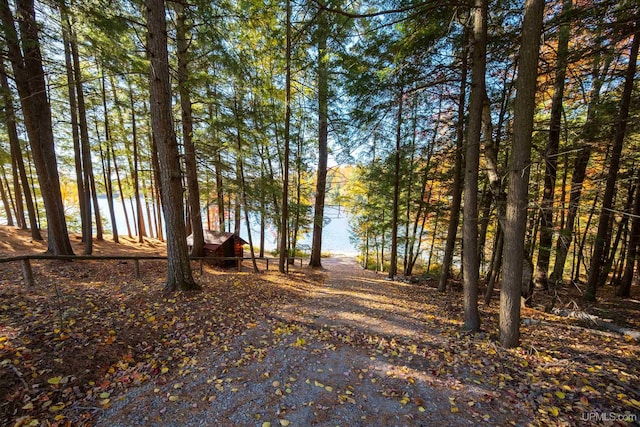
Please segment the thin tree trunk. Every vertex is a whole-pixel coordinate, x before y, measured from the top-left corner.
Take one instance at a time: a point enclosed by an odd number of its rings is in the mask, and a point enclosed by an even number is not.
[[[101,81],[102,85],[103,107],[103,120],[105,135],[105,145],[106,149],[103,150],[102,143],[98,140],[99,149],[106,194],[114,243],[119,243],[118,231],[113,198],[113,185],[111,177],[111,153],[109,148],[111,135],[110,134],[109,118],[108,111],[106,107],[106,98],[104,73],[102,75]],[[96,121],[96,133],[99,135],[97,119]]]
[[[393,184],[393,202],[392,211],[391,232],[390,265],[388,276],[392,280],[397,274],[398,231],[400,180],[401,149],[402,131],[402,119],[404,99],[404,88],[401,88],[398,98],[398,109],[396,121],[396,140]]]
[[[500,343],[507,348],[519,346],[520,305],[525,257],[525,240],[528,198],[528,187],[530,164],[531,145],[539,53],[539,46],[545,0],[526,0],[522,28],[522,39],[519,54],[519,66],[514,109],[513,141],[509,165],[507,201],[504,234],[503,277],[500,298]]]
[[[573,283],[580,283],[580,265],[584,259],[584,250],[586,243],[587,237],[591,228],[590,226],[594,216],[599,199],[600,191],[598,191],[593,201],[587,220],[584,231],[580,237],[579,233],[576,233],[576,242],[580,241],[577,246],[577,255],[578,256],[574,255],[574,268],[575,272],[573,276]]]
[[[132,233],[129,218],[126,207],[126,201],[123,189],[118,166],[117,159],[113,145],[113,143],[111,143],[109,148],[111,149],[111,154],[113,158],[114,172],[115,170],[119,194],[121,201],[123,212],[125,219],[125,223],[127,228],[128,236],[131,240],[132,236]]]
[[[493,199],[490,189],[484,188],[481,206],[482,215],[479,224],[478,252],[479,266],[484,265],[486,237],[491,214],[491,207]],[[493,134],[493,125],[490,110],[490,105],[488,97],[485,90],[483,104],[482,115],[481,138],[481,146],[484,141],[484,146],[493,148],[496,154],[494,162],[495,172],[497,175],[497,152],[499,148],[497,142],[497,138],[494,143]]]
[[[609,234],[605,260],[602,273],[597,286],[600,287],[604,286],[610,274],[624,231],[628,228],[629,212],[633,209],[634,199],[634,191],[636,186],[632,183],[629,184],[628,195],[625,204],[622,217],[617,227],[615,237],[612,244],[611,241],[611,231]],[[612,231],[613,227],[614,219],[612,215],[609,230]]]
[[[80,213],[82,236],[82,241],[86,243],[86,231],[89,228],[86,223],[88,217],[86,211],[85,185],[82,162],[82,155],[79,131],[78,116],[75,75],[73,68],[73,63],[71,43],[71,35],[72,27],[65,2],[62,2],[60,9],[65,59],[65,63],[68,91],[70,120],[71,122],[74,157],[74,164]]]
[[[28,178],[31,191],[33,195],[34,208],[36,216],[36,220],[38,229],[40,229],[41,225],[40,210],[38,204],[37,191],[36,191],[33,167],[32,168],[33,162],[31,152],[28,148],[26,151],[27,159],[27,163],[29,170]]]
[[[418,209],[415,216],[411,233],[409,231],[411,198],[409,196],[411,193],[410,189],[413,181],[413,167],[416,137],[417,133],[417,111],[418,103],[414,102],[413,114],[411,151],[412,153],[411,163],[412,167],[411,174],[411,178],[408,186],[406,226],[405,261],[404,276],[410,276],[414,267],[420,252],[422,233],[423,235],[425,221],[423,220],[420,232],[420,237],[416,242],[418,225],[420,221],[420,217],[424,214],[425,220],[427,215],[426,208],[427,203],[431,196],[431,192],[433,185],[430,186],[429,195],[425,200],[426,183],[429,177],[431,170],[431,161],[434,148],[436,144],[436,138],[439,132],[439,125],[440,125],[442,101],[443,97],[441,93],[439,99],[438,113],[433,131],[433,137],[427,149],[424,170],[420,184],[420,195],[418,201]]]
[[[17,225],[20,229],[26,230],[27,228],[26,220],[24,210],[24,203],[22,197],[22,192],[17,164],[17,160],[15,156],[11,155],[11,165],[13,190],[15,199],[15,210]]]
[[[91,179],[93,175],[86,112],[82,79],[82,74],[80,68],[79,54],[75,34],[73,31],[73,22],[67,21],[69,30],[68,33],[69,38],[68,42],[71,52],[73,79],[73,83],[75,91],[78,120],[77,124],[80,132],[80,154],[82,165],[82,198],[84,205],[83,219],[82,223],[83,227],[84,254],[89,255],[93,252],[92,211],[92,194]]]
[[[504,241],[504,235],[501,228],[500,223],[498,223],[498,228],[496,234],[496,242],[493,253],[491,267],[487,281],[487,289],[486,289],[484,302],[486,306],[489,306],[492,297],[495,284],[499,275],[502,264]]]
[[[301,156],[302,154],[302,125],[299,126],[300,132],[297,138],[298,144],[297,142],[296,162],[295,160],[296,168],[296,176],[295,180],[296,184],[296,201],[295,205],[296,209],[294,219],[293,235],[290,241],[290,245],[292,245],[292,256],[298,256],[297,247],[300,225],[301,210],[302,208],[301,204],[302,182],[301,184],[302,176],[302,170],[301,172],[302,162]]]
[[[635,267],[637,262],[638,254],[637,250],[640,242],[640,180],[637,185],[633,207],[631,231],[628,238],[626,260],[624,268],[624,272],[620,281],[620,285],[615,294],[620,297],[630,297],[631,284],[633,280]]]
[[[193,140],[193,124],[191,100],[189,83],[188,56],[188,49],[189,41],[187,37],[187,29],[184,3],[175,2],[174,6],[177,14],[176,33],[178,64],[178,88],[180,96],[180,102],[182,117],[182,127],[184,150],[185,173],[187,184],[187,194],[190,217],[190,222],[193,241],[191,252],[192,256],[202,256],[204,252],[204,239],[202,217],[200,206],[200,194],[198,178],[196,152]]]
[[[143,215],[143,210],[140,195],[139,168],[139,145],[137,133],[137,119],[135,111],[135,103],[133,93],[133,89],[130,85],[129,90],[129,96],[131,112],[131,116],[133,152],[133,174],[132,178],[134,190],[135,205],[135,209],[137,221],[137,228],[138,242],[140,243],[144,242],[144,237],[146,237],[146,230]]]
[[[2,175],[0,178],[0,197],[2,201],[6,215],[7,222],[7,226],[13,227],[14,224],[11,205],[9,201],[7,193],[9,189],[4,167],[2,164]],[[7,184],[7,189],[5,192],[5,181]]]
[[[10,183],[3,165],[2,166],[2,176],[3,176],[6,188],[6,194],[8,198],[10,209],[8,212],[13,212],[14,216],[16,215],[17,210],[13,195],[11,191],[11,188]],[[19,226],[19,222],[16,218],[17,225]],[[14,226],[13,222],[12,220],[11,226]]]
[[[157,236],[160,241],[164,241],[164,232],[162,211],[163,207],[163,192],[162,188],[163,184],[160,174],[160,164],[158,159],[157,142],[154,134],[150,134],[151,142],[151,159],[156,192],[156,216],[158,224],[157,225]]]
[[[620,107],[618,117],[615,124],[614,142],[611,159],[608,170],[606,185],[595,243],[589,271],[587,286],[584,297],[588,301],[595,301],[598,281],[602,272],[603,257],[605,252],[605,241],[615,189],[620,162],[620,158],[624,142],[634,80],[640,40],[640,35],[635,32],[630,52],[622,97],[620,101]],[[634,28],[638,30],[639,25],[637,21]]]
[[[17,130],[17,124],[12,94],[9,86],[6,72],[3,61],[0,60],[0,86],[5,107],[5,119],[10,147],[11,155],[18,171],[24,194],[24,200],[26,204],[31,232],[31,238],[37,241],[43,241],[38,225],[37,218],[37,213],[34,204],[33,196],[27,175]]]
[[[287,255],[288,219],[289,214],[288,211],[289,207],[288,202],[289,193],[288,189],[289,181],[289,154],[290,132],[291,110],[290,102],[291,100],[291,55],[292,51],[291,28],[291,5],[290,0],[286,0],[285,6],[286,10],[286,50],[285,54],[286,58],[285,97],[285,133],[284,138],[283,181],[281,218],[279,268],[280,273],[284,273],[288,271]]]
[[[468,36],[468,31],[465,27],[463,39],[463,47],[461,57],[461,66],[462,74],[460,84],[460,92],[458,100],[458,105],[456,131],[455,164],[454,162],[454,179],[452,189],[452,199],[443,260],[442,265],[438,288],[439,292],[445,292],[447,287],[455,246],[460,215],[460,210],[462,198],[463,176],[463,160],[462,151],[464,147],[464,118],[466,103],[466,84],[468,69],[468,53],[469,49]]]
[[[245,225],[247,229],[248,238],[253,271],[255,273],[259,273],[255,255],[249,217],[249,207],[247,197],[242,154],[243,150],[241,132],[241,116],[240,111],[242,99],[238,100],[237,87],[234,99],[234,111],[236,122],[236,139],[238,151],[238,163],[239,183],[242,200],[242,208],[244,212]]]
[[[105,152],[103,155],[102,145],[100,145],[100,156],[105,158],[106,164],[106,168],[104,171],[104,176],[105,188],[107,192],[107,204],[109,207],[109,216],[111,219],[111,231],[113,234],[113,239],[114,243],[120,243],[120,238],[118,235],[118,227],[116,219],[116,214],[113,199],[113,181],[111,178],[111,148],[114,144],[111,140],[111,126],[109,122],[109,111],[107,108],[107,94],[106,87],[107,83],[103,70],[101,78],[102,108],[104,126]]]
[[[436,214],[434,226],[432,233],[428,259],[426,271],[428,273],[430,270],[431,263],[432,261],[432,257],[436,239],[440,215],[440,209],[436,209]]]
[[[411,260],[408,264],[404,272],[405,276],[411,275],[420,251],[421,239],[417,239],[419,222],[421,217],[426,218],[427,215],[426,208],[427,201],[430,200],[430,196],[433,185],[430,186],[429,195],[425,198],[426,186],[431,170],[431,164],[433,149],[435,141],[435,132],[434,134],[434,139],[427,150],[423,175],[420,184],[420,200],[414,221],[413,228],[410,238],[406,239],[411,241],[407,251],[406,250],[407,256]],[[423,219],[420,232],[420,236],[422,236],[425,222]]]
[[[535,284],[537,288],[545,290],[549,287],[547,278],[553,240],[553,210],[555,190],[555,183],[557,175],[557,157],[560,138],[564,91],[566,72],[568,62],[570,27],[569,19],[564,19],[558,31],[558,41],[554,88],[553,92],[550,119],[549,135],[544,155],[545,167],[544,188],[540,211],[540,236],[535,277]],[[563,0],[562,15],[566,16],[571,12],[573,0]]]

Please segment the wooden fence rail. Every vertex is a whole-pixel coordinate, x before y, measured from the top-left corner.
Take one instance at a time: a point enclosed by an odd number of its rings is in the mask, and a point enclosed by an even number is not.
[[[98,260],[114,260],[133,261],[134,265],[134,270],[136,279],[141,279],[140,264],[140,260],[167,260],[167,256],[139,256],[133,255],[129,256],[103,255],[50,255],[43,254],[39,255],[25,255],[10,257],[0,258],[0,264],[12,262],[20,262],[24,281],[26,286],[30,287],[34,286],[34,277],[31,265],[31,260],[60,260],[65,261]],[[241,266],[241,261],[246,260],[251,260],[251,257],[189,257],[194,261],[199,261],[199,266],[200,274],[203,274],[203,265],[206,261],[215,262],[231,260],[237,261],[239,271]],[[266,261],[266,270],[269,270],[269,261],[278,259],[274,258],[262,257],[255,260],[262,260]],[[300,267],[303,263],[303,257],[291,257],[292,261],[300,260]]]

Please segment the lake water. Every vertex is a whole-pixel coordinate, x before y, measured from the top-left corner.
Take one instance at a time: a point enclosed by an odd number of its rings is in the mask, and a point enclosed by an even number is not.
[[[349,255],[357,255],[357,250],[352,244],[349,239],[349,216],[344,209],[336,206],[327,206],[325,209],[325,225],[323,229],[323,239],[322,252],[329,252],[334,255],[340,254]],[[114,201],[114,207],[118,232],[121,235],[126,235],[127,231],[125,217],[122,202],[118,199]],[[269,251],[275,249],[276,245],[276,233],[274,228],[268,228],[266,232],[265,241],[265,250]],[[110,224],[107,198],[103,197],[99,197],[99,204],[102,217]],[[259,223],[257,218],[252,218],[252,237],[254,245],[258,246],[259,240]],[[299,244],[304,246],[310,249],[312,237],[310,232],[300,239]],[[240,233],[241,237],[248,241],[248,235],[246,229],[244,220],[243,219]],[[132,220],[131,209],[129,201],[127,199],[127,211],[134,235]],[[146,217],[146,211],[142,200],[144,213]]]

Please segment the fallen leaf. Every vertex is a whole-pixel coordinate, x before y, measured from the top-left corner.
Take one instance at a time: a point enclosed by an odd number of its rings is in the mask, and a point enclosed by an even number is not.
[[[58,377],[53,377],[48,379],[47,381],[49,384],[56,385],[60,383],[62,379],[62,376],[56,376]]]

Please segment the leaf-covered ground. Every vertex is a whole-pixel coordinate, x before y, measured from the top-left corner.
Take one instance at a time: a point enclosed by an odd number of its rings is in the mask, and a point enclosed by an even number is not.
[[[526,309],[523,317],[546,320],[542,324],[522,327],[522,348],[504,351],[496,342],[497,314],[495,307],[481,309],[484,333],[469,335],[461,332],[461,295],[458,290],[442,296],[430,287],[385,281],[383,276],[361,270],[351,259],[324,259],[325,271],[296,267],[287,277],[274,272],[255,274],[206,268],[197,278],[204,290],[196,293],[163,293],[164,262],[142,261],[142,281],[134,280],[133,265],[119,262],[34,262],[35,289],[23,288],[19,264],[0,264],[0,425],[204,426],[209,425],[346,425],[585,425],[616,414],[620,425],[640,415],[638,343],[576,326],[563,319]],[[1,227],[0,257],[41,250],[25,240],[24,233]],[[126,243],[117,247],[106,242],[98,244],[98,253],[146,253],[162,249],[160,245]]]

